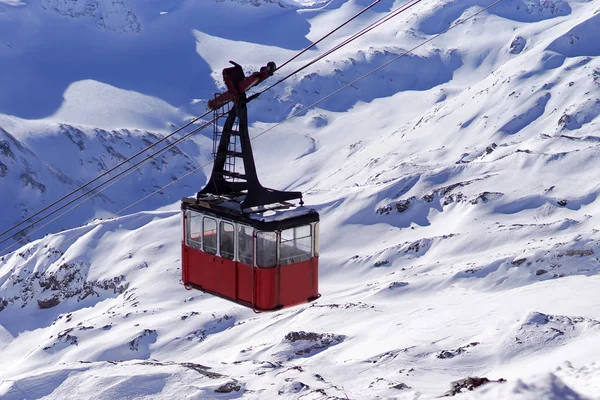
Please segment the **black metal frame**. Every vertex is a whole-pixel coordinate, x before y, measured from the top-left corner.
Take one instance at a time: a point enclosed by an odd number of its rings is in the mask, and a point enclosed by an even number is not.
[[[189,209],[207,215],[234,221],[248,225],[260,231],[275,231],[287,229],[321,221],[318,212],[312,209],[306,209],[303,213],[276,220],[270,220],[267,218],[260,218],[259,212],[249,213],[245,212],[241,209],[237,210],[231,207],[231,204],[240,204],[233,200],[223,197],[217,198],[198,199],[192,198],[183,198],[181,204],[182,212]],[[256,214],[252,219],[251,214]]]
[[[285,202],[299,198],[302,205],[302,193],[293,191],[287,192],[263,187],[258,178],[248,131],[247,98],[245,94],[240,94],[229,112],[223,128],[215,158],[211,176],[206,185],[197,195],[197,199],[207,195],[221,195],[234,196],[245,195],[245,198],[240,202],[242,209]],[[226,164],[228,157],[243,158],[244,174],[226,170]],[[231,137],[235,135],[239,137],[241,151],[229,148]],[[238,130],[233,129],[237,120]]]

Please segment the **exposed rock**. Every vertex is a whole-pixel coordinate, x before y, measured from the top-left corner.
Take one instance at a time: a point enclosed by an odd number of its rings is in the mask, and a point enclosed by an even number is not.
[[[440,359],[447,359],[452,358],[458,355],[462,354],[466,352],[468,348],[473,347],[474,347],[480,344],[479,342],[473,342],[466,345],[453,350],[444,350],[439,353],[436,357]]]
[[[58,334],[56,339],[52,345],[46,346],[42,350],[46,351],[50,350],[56,347],[61,348],[74,345],[77,346],[79,344],[77,336],[69,334],[75,329],[73,328],[68,328]]]
[[[387,265],[390,263],[389,260],[381,260],[383,261],[378,261],[374,263],[374,267],[379,267]]]
[[[504,193],[494,192],[486,192],[488,191],[480,193],[477,197],[476,197],[469,202],[474,205],[477,204],[482,203],[486,203],[491,200],[496,199],[504,195],[502,194]]]
[[[408,286],[410,284],[407,282],[392,282],[388,287],[389,290]]]
[[[548,271],[543,269],[539,269],[536,271],[536,275],[539,276],[547,273]]]
[[[565,206],[568,204],[568,200],[564,199],[562,200],[560,200],[556,203],[559,205],[564,207]]]
[[[485,377],[468,377],[457,381],[451,382],[452,389],[444,394],[442,397],[451,397],[464,392],[465,391],[471,391],[479,387],[488,383],[495,382],[497,383],[506,382],[506,380],[502,378],[495,380],[491,380]]]
[[[44,309],[51,308],[59,304],[60,304],[60,300],[57,295],[52,297],[46,300],[37,300],[37,301],[39,308]]]
[[[295,332],[289,332],[284,339],[291,343],[297,344],[294,348],[294,355],[303,355],[310,354],[318,350],[327,348],[340,343],[345,339],[345,336],[328,333],[321,333],[299,331]]]
[[[149,329],[144,329],[138,336],[129,342],[129,347],[131,351],[138,351],[139,349],[139,344],[142,339],[148,336],[157,336],[157,332],[155,330]]]
[[[234,381],[230,381],[222,385],[218,388],[214,390],[217,393],[230,393],[235,391],[236,392],[241,390],[241,386],[238,382]]]
[[[397,211],[401,213],[408,210],[410,207],[410,199],[408,200],[401,200],[397,202],[396,202],[395,206]]]
[[[200,364],[192,363],[181,363],[180,365],[187,368],[191,369],[210,379],[216,379],[223,378],[225,375],[220,374],[215,372],[207,371],[212,368]]]
[[[6,307],[16,303],[23,306],[35,300],[40,308],[50,308],[70,298],[75,298],[81,301],[91,296],[100,297],[102,292],[111,292],[115,294],[121,294],[127,289],[128,285],[123,275],[103,280],[87,281],[82,270],[87,270],[90,266],[86,263],[64,263],[55,272],[49,273],[36,272],[24,275],[11,275],[9,279],[12,285],[18,288],[18,295],[4,298],[6,305],[0,308],[0,312]],[[63,253],[50,247],[45,254],[52,258],[59,258]],[[33,248],[29,248],[28,250],[18,254],[25,259],[29,258]]]
[[[0,140],[0,155],[1,155],[7,158],[12,158],[10,159],[16,160],[16,157],[12,150],[9,142],[5,140]]]
[[[0,301],[0,312],[3,311],[3,310],[9,303],[6,299],[2,298]]]
[[[30,186],[35,189],[39,190],[41,193],[45,192],[46,188],[47,187],[43,184],[37,181],[34,177],[34,173],[30,172],[25,172],[20,174],[20,180],[23,184],[25,186]]]
[[[389,204],[385,206],[378,208],[376,211],[377,214],[389,214],[394,208],[400,213],[407,211],[410,208],[411,202],[415,200],[415,197],[412,197],[406,200],[400,200],[393,204]]]
[[[342,304],[332,303],[326,304],[312,303],[310,307],[324,308],[337,309],[339,308],[342,309],[358,308],[363,309],[373,309],[376,307],[373,305],[367,304],[365,303],[360,302],[356,303],[348,303]]]
[[[96,25],[105,30],[111,31],[137,33],[141,31],[141,26],[136,15],[127,7],[123,0],[113,0],[109,2],[104,2],[89,0],[70,1],[60,0],[42,0],[41,4],[41,8],[48,11],[54,12],[64,17],[77,18],[89,18],[95,21]]]
[[[395,389],[400,390],[410,389],[411,387],[404,383],[399,383],[390,387],[391,389]]]
[[[61,124],[60,126],[62,133],[66,135],[69,139],[72,142],[78,147],[80,151],[85,151],[85,142],[86,136],[84,132],[80,130],[69,125]]]
[[[292,342],[295,342],[301,340],[315,341],[321,338],[322,334],[312,332],[308,332],[301,331],[297,332],[291,332],[287,334],[286,333],[285,340]]]
[[[511,43],[509,53],[514,54],[520,54],[523,50],[526,44],[526,39],[521,36],[516,36]]]
[[[490,154],[497,148],[497,144],[496,143],[492,143],[492,144],[486,147],[486,154]]]
[[[594,255],[594,251],[591,249],[584,249],[580,250],[570,250],[566,251],[565,255],[570,256],[576,256],[581,257],[586,256],[590,256]]]
[[[286,8],[291,7],[291,4],[285,1],[279,0],[214,0],[215,2],[220,3],[227,1],[244,5],[248,5],[256,7],[262,6],[266,4],[270,4],[277,5],[282,8]]]

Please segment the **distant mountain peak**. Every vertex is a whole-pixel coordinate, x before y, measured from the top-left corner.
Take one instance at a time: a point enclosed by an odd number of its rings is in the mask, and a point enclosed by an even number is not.
[[[78,18],[86,18],[93,19],[98,27],[105,30],[112,31],[130,33],[139,33],[141,30],[141,25],[136,15],[125,3],[123,0],[114,0],[110,2],[103,2],[92,0],[41,0],[41,7],[45,10],[57,13],[65,17]]]

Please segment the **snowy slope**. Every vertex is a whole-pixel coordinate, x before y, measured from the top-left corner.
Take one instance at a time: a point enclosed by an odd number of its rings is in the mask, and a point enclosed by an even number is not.
[[[114,219],[97,220],[80,227],[47,236],[0,258],[0,398],[275,398],[308,399],[435,398],[451,390],[451,382],[474,375],[507,382],[489,384],[458,399],[600,399],[600,348],[599,252],[600,248],[597,165],[600,88],[599,5],[592,1],[503,0],[498,6],[325,102],[316,109],[266,133],[254,142],[261,179],[267,186],[303,190],[307,203],[322,213],[321,299],[313,304],[262,315],[179,285],[180,217],[176,205]],[[150,16],[159,9],[178,19],[212,82],[199,84],[207,93],[218,88],[220,70],[230,57],[256,68],[267,59],[285,59],[369,3],[364,1],[307,2],[310,9],[301,8],[229,0],[192,7],[190,2],[121,4],[136,13],[141,31],[118,33],[144,35],[153,30]],[[429,0],[251,104],[255,135],[297,110],[490,3],[482,0]],[[121,121],[102,135],[120,131],[135,149],[149,129],[141,104],[155,104],[170,122],[194,113],[208,96],[181,91],[169,98],[161,88],[145,90],[132,79],[128,86],[90,76],[74,85],[56,115],[25,115],[4,108],[3,128],[29,147],[10,146],[24,159],[43,152],[63,117],[86,135],[82,138],[96,159],[108,151],[93,140],[95,122],[76,107],[87,91],[111,90],[139,115],[127,120],[128,113],[109,112]],[[248,31],[220,29],[207,18],[193,27],[193,11],[205,16],[234,11],[231,23],[251,12],[288,25],[289,38],[270,34],[274,27],[249,18]],[[203,137],[181,149],[189,158],[171,156],[152,184],[207,160],[209,140]],[[385,1],[353,26],[339,33],[340,39],[401,3]],[[101,36],[108,33],[85,16],[80,28]],[[191,178],[184,191],[193,192],[201,178]],[[59,149],[78,148],[63,135]],[[148,211],[176,199],[145,203]],[[290,67],[298,66],[328,46],[324,45]],[[90,214],[80,214],[69,222],[87,222]],[[268,168],[278,161],[286,170]],[[139,196],[128,193],[123,202]],[[90,178],[99,171],[84,171]]]

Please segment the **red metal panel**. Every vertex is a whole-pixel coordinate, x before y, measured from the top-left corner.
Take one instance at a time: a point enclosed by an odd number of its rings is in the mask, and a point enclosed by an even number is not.
[[[224,296],[235,300],[237,299],[236,292],[236,262],[234,261],[222,258],[217,258],[219,275],[218,276],[219,282],[219,286],[218,293]]]
[[[245,302],[252,303],[253,288],[253,267],[249,265],[239,262],[237,262],[237,293],[238,299]]]
[[[188,276],[189,282],[200,286],[208,291],[219,292],[219,276],[220,258],[203,252],[190,247],[186,247],[188,268]]]
[[[295,305],[307,302],[309,298],[313,298],[318,296],[318,283],[317,279],[318,273],[318,258],[312,258],[310,260],[281,267],[281,303],[286,307]]]
[[[310,299],[315,299],[318,295],[318,258],[312,258],[308,261],[275,268],[256,268],[249,265],[225,259],[182,245],[182,278],[184,282],[197,285],[208,291],[237,302],[241,302],[247,306],[253,304],[257,310],[266,311],[305,303]],[[252,277],[255,270],[257,275]],[[254,292],[252,286],[256,284]]]
[[[197,253],[200,255],[200,259],[198,263],[194,262],[193,266],[197,266],[201,269],[202,273],[203,286],[206,290],[215,292],[219,293],[220,286],[219,279],[221,263],[219,257],[213,255],[198,251]]]
[[[189,265],[187,248],[183,242],[182,243],[182,251],[181,255],[182,265],[182,280],[184,284],[190,283],[189,282]]]
[[[277,279],[276,268],[256,268],[256,284],[255,307],[260,310],[269,310],[277,308],[280,305],[276,295],[277,283]]]
[[[311,271],[312,285],[312,289],[310,298],[314,300],[318,298],[319,296],[318,281],[318,257],[314,257],[310,259],[311,263]]]

